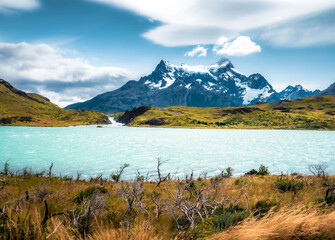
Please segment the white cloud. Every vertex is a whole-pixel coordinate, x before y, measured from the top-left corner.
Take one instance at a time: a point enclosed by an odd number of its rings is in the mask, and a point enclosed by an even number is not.
[[[141,35],[145,38],[157,44],[169,47],[184,46],[194,45],[201,44],[211,44],[215,42],[220,36],[224,35],[230,38],[234,37],[236,34],[233,32],[226,29],[215,27],[208,26],[208,27],[172,24],[167,24],[148,31]]]
[[[250,37],[246,36],[238,36],[234,41],[228,42],[224,42],[224,38],[221,37],[218,41],[213,48],[213,52],[218,55],[240,56],[243,56],[258,52],[261,52],[261,47],[255,43],[251,41]]]
[[[184,56],[188,56],[192,57],[197,55],[199,57],[204,56],[204,58],[207,54],[207,48],[206,48],[202,46],[198,45],[198,46],[192,49],[191,51],[187,52],[186,52]]]
[[[261,32],[259,37],[264,40],[268,41],[275,45],[281,46],[294,47],[299,47],[330,44],[334,43],[335,39],[335,8],[333,10],[326,12],[319,16],[312,16],[308,18],[301,19],[297,19],[294,21],[268,27]]]
[[[197,0],[189,0],[185,1],[175,0],[121,0],[90,0],[97,2],[108,4],[126,9],[151,19],[162,22],[161,26],[154,28],[142,35],[155,43],[167,46],[179,46],[203,44],[214,44],[219,36],[224,36],[230,40],[234,37],[241,35],[261,29],[265,29],[274,25],[279,26],[283,23],[294,20],[298,18],[304,19],[314,15],[321,15],[325,11],[335,8],[335,0],[319,0],[316,4],[315,0],[224,0],[213,0],[209,1]],[[320,23],[311,37],[315,38],[314,42],[318,42],[320,35],[328,33]],[[295,34],[295,39],[298,42],[306,36],[299,34]],[[331,41],[335,43],[335,36],[332,35]],[[314,29],[304,29],[310,31]]]
[[[70,58],[65,56],[66,51],[51,46],[46,44],[31,44],[22,42],[20,43],[0,43],[0,69],[1,77],[9,81],[19,88],[41,94],[48,93],[46,96],[56,103],[62,106],[71,103],[88,99],[100,93],[112,90],[124,84],[126,80],[134,77],[134,73],[122,68],[108,66],[100,67],[94,66],[81,58]]]
[[[0,11],[4,11],[21,10],[31,10],[36,8],[39,6],[39,2],[36,0],[1,0],[0,3]]]

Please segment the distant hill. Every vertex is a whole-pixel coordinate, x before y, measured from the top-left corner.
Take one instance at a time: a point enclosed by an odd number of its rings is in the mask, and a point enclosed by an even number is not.
[[[52,103],[46,98],[37,94],[31,93],[26,93],[13,87],[10,83],[0,78],[0,125],[36,126],[67,126],[74,125],[97,124],[109,123],[108,117],[102,113],[79,110],[65,110]]]
[[[230,60],[224,58],[214,64],[209,66],[200,65],[194,66],[183,64],[180,66],[175,65],[163,60],[158,64],[153,72],[147,76],[142,77],[139,81],[130,81],[120,88],[113,91],[104,93],[84,102],[70,105],[65,108],[72,109],[94,110],[107,113],[120,112],[131,109],[135,107],[146,106],[160,107],[173,106],[217,107],[226,107],[246,105],[251,105],[261,101],[271,103],[286,98],[292,99],[310,96],[316,94],[299,86],[291,87],[278,94],[264,77],[258,73],[246,76],[238,72],[234,67]]]
[[[334,83],[331,85],[326,89],[318,93],[317,96],[322,96],[335,95],[335,83]]]
[[[292,85],[290,85],[280,92],[279,92],[277,96],[282,100],[286,99],[287,100],[291,100],[300,98],[304,97],[308,97],[313,96],[319,93],[320,91],[321,90],[310,91],[304,88],[300,85],[290,86]]]
[[[132,126],[178,127],[201,128],[222,128],[251,129],[305,129],[314,130],[318,129],[329,130],[335,130],[335,96],[325,96],[323,97],[311,97],[292,100],[282,100],[271,104],[265,103],[260,103],[250,106],[219,108],[214,107],[210,108],[186,107],[182,106],[158,108],[150,107],[144,107],[136,108],[130,111],[126,111],[118,120]]]

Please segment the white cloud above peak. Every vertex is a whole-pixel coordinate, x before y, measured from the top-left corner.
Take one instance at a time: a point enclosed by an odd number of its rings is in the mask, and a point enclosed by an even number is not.
[[[153,20],[160,21],[162,25],[148,31],[141,35],[157,44],[168,46],[182,46],[204,44],[214,44],[219,36],[224,36],[230,40],[236,36],[253,33],[260,35],[270,27],[275,26],[279,29],[281,24],[285,24],[289,21],[293,21],[298,18],[303,19],[311,16],[322,15],[323,12],[335,8],[335,0],[319,0],[316,4],[315,0],[224,0],[213,0],[209,1],[197,0],[180,1],[178,0],[105,0],[89,0],[123,8]],[[323,30],[323,24],[318,24],[318,28],[313,27],[315,39],[310,41],[311,45],[317,42],[321,34],[328,34],[329,37],[328,31]],[[293,33],[298,42],[306,36],[297,34],[293,31],[287,33]],[[333,36],[333,42],[335,42],[335,36]]]
[[[246,36],[238,36],[234,41],[228,42],[224,42],[224,38],[219,38],[218,42],[214,45],[213,50],[213,52],[217,55],[241,56],[243,56],[258,52],[261,52],[261,47],[251,40],[250,37]]]
[[[207,51],[208,49],[202,46],[198,45],[198,46],[194,48],[190,51],[185,53],[184,57],[185,56],[193,57],[196,56],[200,57],[203,56],[203,57],[207,56]]]

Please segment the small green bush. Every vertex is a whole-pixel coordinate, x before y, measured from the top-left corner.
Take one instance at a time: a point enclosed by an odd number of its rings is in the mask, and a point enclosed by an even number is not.
[[[104,194],[108,192],[107,188],[95,186],[94,187],[90,187],[80,192],[78,196],[74,198],[76,203],[80,203],[83,202],[84,199],[92,197],[94,193],[100,193]]]
[[[257,173],[258,175],[262,175],[262,176],[267,175],[271,174],[270,173],[268,169],[268,167],[267,167],[262,164],[261,164]]]
[[[243,178],[239,178],[234,181],[234,185],[241,185],[249,182],[249,180]]]
[[[230,205],[229,207],[225,208],[219,208],[216,212],[216,214],[212,217],[205,219],[199,223],[197,225],[194,230],[195,231],[192,231],[194,236],[191,238],[186,238],[189,239],[203,239],[215,233],[223,230],[235,225],[249,216],[249,213],[243,208],[237,205]]]
[[[214,226],[215,230],[218,231],[228,228],[231,226],[235,225],[239,222],[243,220],[249,216],[249,213],[246,211],[239,211],[237,212],[227,212],[216,216],[212,219]]]
[[[234,169],[228,166],[225,170],[224,174],[223,172],[223,177],[228,178],[230,178],[233,174]]]
[[[296,192],[302,189],[304,185],[303,182],[297,181],[296,181],[293,179],[284,178],[284,179],[277,180],[275,184],[277,189],[278,189],[282,192],[286,192],[290,191],[295,193],[294,194],[298,193]]]
[[[325,201],[328,205],[332,205],[335,204],[335,194],[334,193],[330,195],[325,199]]]
[[[275,202],[263,200],[258,200],[260,201],[257,201],[256,205],[253,207],[254,213],[255,216],[262,215],[266,214],[271,208],[277,205],[277,203]]]

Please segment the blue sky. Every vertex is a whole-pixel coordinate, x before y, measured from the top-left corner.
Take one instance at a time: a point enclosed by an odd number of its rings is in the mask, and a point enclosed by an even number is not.
[[[187,1],[165,0],[0,0],[0,76],[23,90],[36,92],[46,96],[61,106],[91,98],[100,93],[116,89],[130,79],[137,79],[142,75],[150,73],[162,58],[176,65],[183,63],[208,65],[217,61],[222,57],[229,57],[237,70],[247,75],[258,72],[265,76],[277,91],[288,85],[301,84],[308,89],[325,88],[335,81],[335,1],[324,0],[316,1],[260,0],[214,0],[210,1],[192,0]]]

